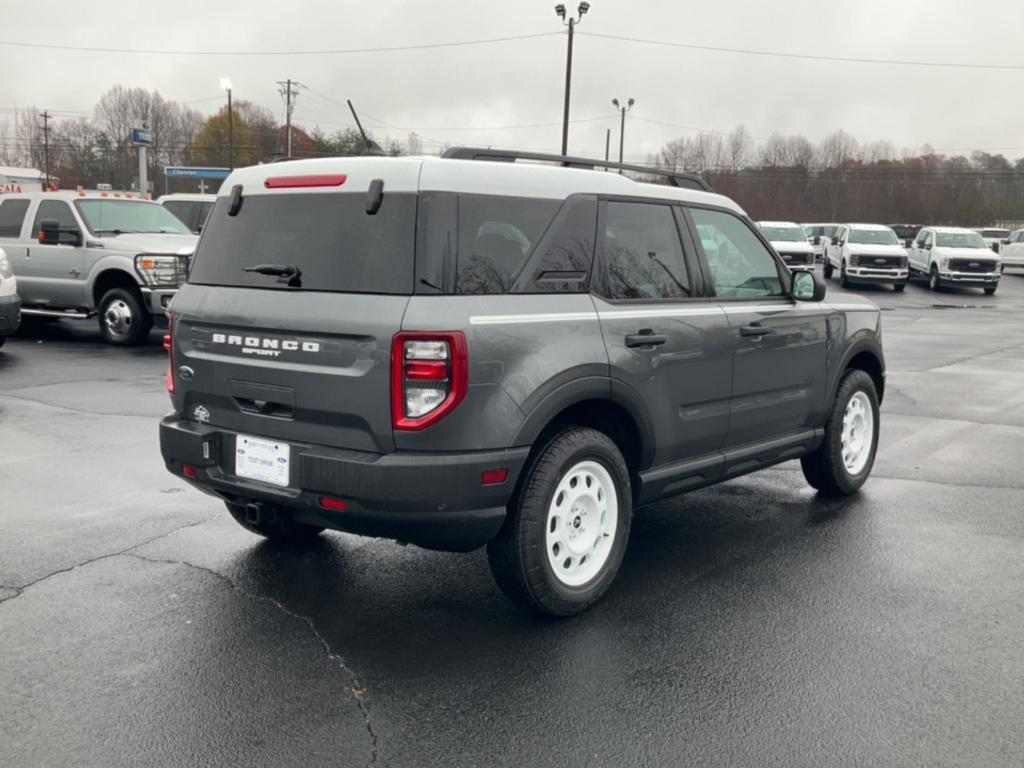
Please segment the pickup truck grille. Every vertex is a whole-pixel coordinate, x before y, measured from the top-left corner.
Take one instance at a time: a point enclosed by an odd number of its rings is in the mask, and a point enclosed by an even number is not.
[[[856,255],[851,256],[851,265],[861,266],[868,268],[900,268],[906,266],[906,257],[898,256],[886,256]]]
[[[995,262],[989,259],[968,259],[956,258],[949,261],[949,268],[951,271],[972,273],[985,273],[995,271]]]

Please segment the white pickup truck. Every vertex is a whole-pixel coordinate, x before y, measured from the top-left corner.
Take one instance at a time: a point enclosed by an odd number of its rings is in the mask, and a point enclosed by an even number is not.
[[[769,241],[772,247],[780,256],[791,271],[806,271],[813,270],[815,261],[814,249],[803,229],[797,224],[792,222],[760,221],[757,225],[765,238]]]
[[[988,247],[996,253],[1000,253],[1003,244],[1009,237],[1011,233],[1009,229],[992,227],[987,227],[983,228],[974,228],[980,234]]]
[[[972,229],[948,227],[928,227],[921,230],[910,250],[910,267],[912,274],[927,277],[930,290],[936,291],[943,287],[981,287],[987,295],[995,294],[1001,275],[1001,260],[999,254],[993,252],[978,232]]]
[[[896,292],[904,291],[909,276],[908,265],[908,254],[891,228],[880,224],[845,224],[839,226],[837,233],[826,247],[824,269],[824,276],[829,279],[838,270],[840,283],[845,288],[854,283],[892,285]]]
[[[803,224],[802,227],[812,245],[815,254],[816,260],[824,262],[827,245],[838,230],[840,224],[834,223],[813,223],[811,224]]]
[[[1024,268],[1024,228],[1013,231],[1003,245],[1000,251],[1000,256],[1002,267],[1011,267]]]

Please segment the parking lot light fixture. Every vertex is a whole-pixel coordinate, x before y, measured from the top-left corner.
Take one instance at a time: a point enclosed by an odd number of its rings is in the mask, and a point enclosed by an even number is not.
[[[620,137],[620,142],[619,163],[623,163],[624,151],[624,128],[625,114],[635,104],[635,99],[629,98],[625,106],[621,105],[617,98],[612,98],[612,105],[621,112]],[[620,174],[623,172],[620,169]]]
[[[561,152],[563,156],[567,154],[568,128],[571,79],[573,44],[575,27],[589,10],[590,4],[584,1],[579,4],[576,17],[567,14],[566,6],[560,3],[555,6],[555,11],[568,30],[565,87]]]

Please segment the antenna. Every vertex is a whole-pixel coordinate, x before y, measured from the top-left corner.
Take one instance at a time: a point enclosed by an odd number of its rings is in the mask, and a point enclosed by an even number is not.
[[[347,103],[366,146],[366,153],[369,155],[378,155],[382,156],[385,154],[382,148],[374,141],[368,137],[362,126],[351,100],[347,99]]]

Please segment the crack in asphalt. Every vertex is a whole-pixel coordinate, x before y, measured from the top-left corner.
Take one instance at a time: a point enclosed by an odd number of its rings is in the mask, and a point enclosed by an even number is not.
[[[320,633],[311,617],[295,612],[275,598],[246,590],[239,584],[224,574],[214,569],[179,559],[167,559],[148,556],[125,550],[121,556],[134,558],[145,562],[178,565],[196,570],[213,576],[225,583],[234,591],[250,599],[270,604],[284,614],[305,624],[324,650],[328,663],[347,676],[352,697],[363,718],[370,741],[370,754],[367,766],[376,766],[378,753],[378,738],[365,697],[366,690],[360,683],[355,673],[333,649],[325,637]]]
[[[0,399],[7,398],[33,403],[38,405],[55,409],[93,416],[158,419],[160,415],[154,416],[151,412],[143,413],[130,413],[102,411],[97,411],[69,406],[50,403],[34,398],[27,397],[22,395],[15,395],[8,392],[0,392]]]
[[[51,572],[20,586],[8,586],[3,588],[13,590],[17,592],[14,596],[1,600],[0,603],[9,601],[17,598],[30,588],[57,575],[70,572],[99,561],[128,554],[133,550],[147,545],[168,537],[180,531],[211,522],[225,514],[221,512],[199,521],[181,525],[170,531],[152,537],[115,552],[102,554]]]
[[[989,355],[993,355],[1012,350],[1024,348],[1024,343],[1019,342],[1014,344],[985,352],[983,352],[947,363],[917,371],[914,373],[921,373],[930,372],[950,367],[966,362],[978,359]]]

